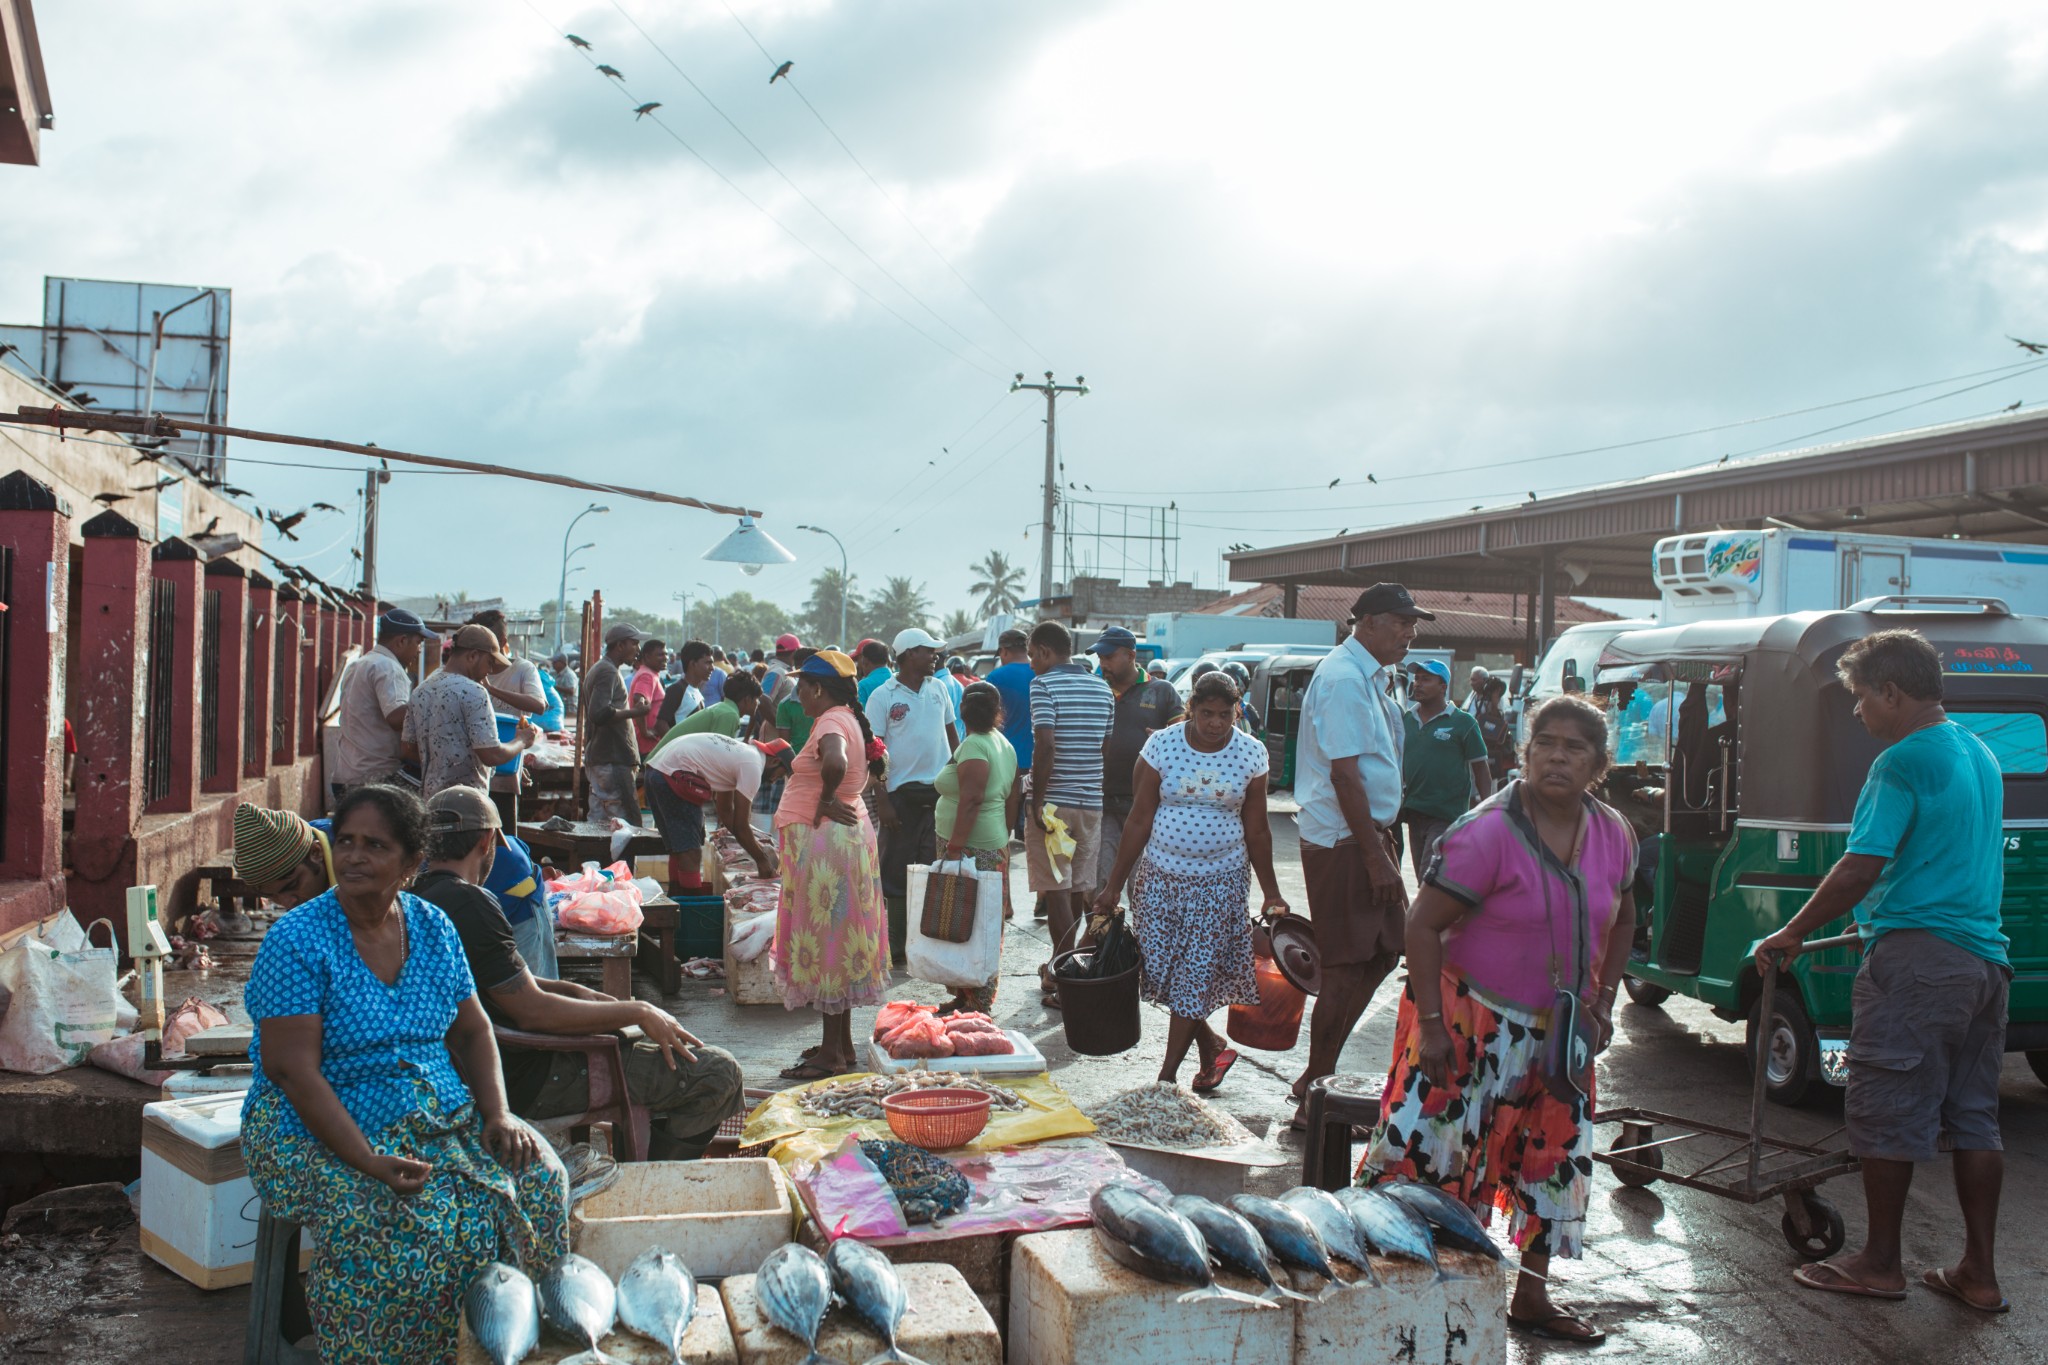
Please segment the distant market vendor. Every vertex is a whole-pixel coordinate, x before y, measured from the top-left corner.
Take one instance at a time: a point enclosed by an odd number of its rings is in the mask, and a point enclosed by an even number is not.
[[[654,752],[642,774],[645,799],[669,854],[669,886],[674,893],[702,894],[701,851],[705,837],[703,806],[712,805],[718,825],[732,833],[754,860],[761,877],[776,877],[779,865],[776,852],[760,843],[751,822],[752,802],[761,787],[789,773],[794,754],[787,741],[748,742],[713,733],[679,735]]]
[[[270,1213],[308,1226],[316,1243],[306,1293],[326,1365],[377,1365],[396,1360],[453,1360],[461,1292],[475,1273],[496,1259],[541,1266],[568,1251],[565,1173],[539,1135],[509,1112],[496,1044],[453,924],[436,908],[405,891],[425,852],[425,812],[416,798],[398,788],[366,785],[338,803],[331,842],[338,884],[283,916],[269,929],[252,967],[244,1002],[257,1031],[249,1052],[256,1074],[242,1111],[242,1149],[252,1183]]]

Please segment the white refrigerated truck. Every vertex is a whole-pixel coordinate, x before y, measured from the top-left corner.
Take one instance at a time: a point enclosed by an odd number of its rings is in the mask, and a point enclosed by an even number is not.
[[[1841,609],[1874,596],[2001,598],[2015,614],[2048,616],[2048,546],[1773,528],[1683,535],[1659,540],[1653,552],[1653,574],[1661,595],[1660,619],[1664,624]]]

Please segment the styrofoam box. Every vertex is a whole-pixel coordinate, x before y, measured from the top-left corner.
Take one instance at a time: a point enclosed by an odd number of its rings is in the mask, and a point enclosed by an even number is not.
[[[794,1222],[793,1207],[778,1165],[765,1157],[695,1161],[623,1163],[615,1184],[582,1202],[577,1211],[574,1248],[616,1280],[639,1254],[656,1245],[678,1255],[696,1276],[705,1277],[752,1273],[773,1249],[790,1240]]]
[[[1003,1031],[1016,1050],[1013,1054],[984,1056],[898,1059],[892,1057],[871,1037],[866,1043],[872,1070],[881,1074],[896,1074],[916,1070],[935,1070],[987,1075],[1034,1075],[1047,1071],[1048,1065],[1044,1056],[1024,1033],[1012,1030]]]
[[[142,1134],[140,1244],[144,1252],[184,1279],[208,1289],[248,1283],[252,1277],[253,1250],[262,1205],[247,1174],[239,1139],[243,1094],[224,1094],[160,1101],[144,1106]],[[310,1263],[311,1229],[302,1234],[302,1268]]]
[[[699,1284],[696,1311],[683,1337],[681,1357],[692,1365],[740,1365],[737,1350],[719,1291],[711,1286]],[[619,1327],[600,1341],[600,1349],[619,1365],[671,1365],[671,1354],[651,1341]],[[556,1365],[578,1355],[583,1349],[544,1327],[540,1344],[524,1360],[522,1365]],[[456,1365],[492,1365],[464,1318],[459,1327]]]
[[[1373,1258],[1380,1285],[1365,1283],[1363,1274],[1341,1262],[1336,1269],[1347,1288],[1317,1302],[1295,1304],[1295,1365],[1353,1365],[1361,1361],[1441,1361],[1449,1365],[1498,1365],[1506,1356],[1505,1287],[1501,1265],[1485,1258],[1441,1249],[1442,1264],[1453,1278],[1439,1282],[1426,1265]],[[1317,1290],[1308,1275],[1296,1273],[1292,1285],[1305,1293]]]
[[[903,1354],[930,1365],[1003,1365],[1003,1345],[995,1323],[955,1267],[937,1263],[899,1264],[896,1269],[911,1309],[897,1327],[897,1345]],[[751,1273],[724,1281],[721,1291],[742,1365],[801,1365],[810,1355],[809,1349],[791,1334],[768,1323],[755,1295],[756,1276]],[[817,1337],[817,1352],[831,1360],[854,1362],[885,1360],[881,1339],[842,1308],[829,1313]]]

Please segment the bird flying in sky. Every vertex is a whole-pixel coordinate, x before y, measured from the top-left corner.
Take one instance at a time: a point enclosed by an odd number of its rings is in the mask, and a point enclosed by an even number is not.
[[[788,75],[793,66],[793,60],[785,60],[771,76],[769,83],[773,84],[778,80]]]
[[[592,46],[590,42],[573,33],[564,35],[567,41],[576,48],[582,50],[589,50]]]
[[[645,116],[662,107],[661,102],[647,102],[636,107],[634,111],[636,121],[640,118]]]
[[[311,504],[311,510],[320,510],[328,512],[341,512],[342,508],[330,503],[317,501]]]
[[[282,517],[274,512],[268,514],[267,518],[276,529],[289,540],[298,540],[292,529],[302,521],[307,514],[306,510],[302,510]]]
[[[611,78],[622,80],[622,73],[609,65],[601,64],[595,68],[599,73]]]
[[[2019,347],[2030,354],[2035,355],[2048,354],[2048,343],[2032,342],[2008,335],[2008,340],[2012,341]]]
[[[93,500],[109,507],[120,501],[127,500],[129,495],[125,493],[104,492],[95,495]]]

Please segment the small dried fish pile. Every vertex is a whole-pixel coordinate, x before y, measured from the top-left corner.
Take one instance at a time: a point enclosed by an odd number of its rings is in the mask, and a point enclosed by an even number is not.
[[[1156,1081],[1125,1092],[1089,1115],[1103,1140],[1166,1148],[1182,1149],[1227,1146],[1254,1140],[1254,1135],[1233,1117],[1207,1104],[1184,1087]]]
[[[804,1093],[798,1103],[806,1112],[827,1117],[849,1116],[880,1121],[887,1116],[882,1103],[888,1097],[908,1091],[932,1088],[967,1089],[990,1095],[992,1107],[1008,1112],[1022,1111],[1026,1103],[1013,1092],[974,1077],[950,1072],[920,1071],[890,1076],[874,1076],[816,1086]]]

